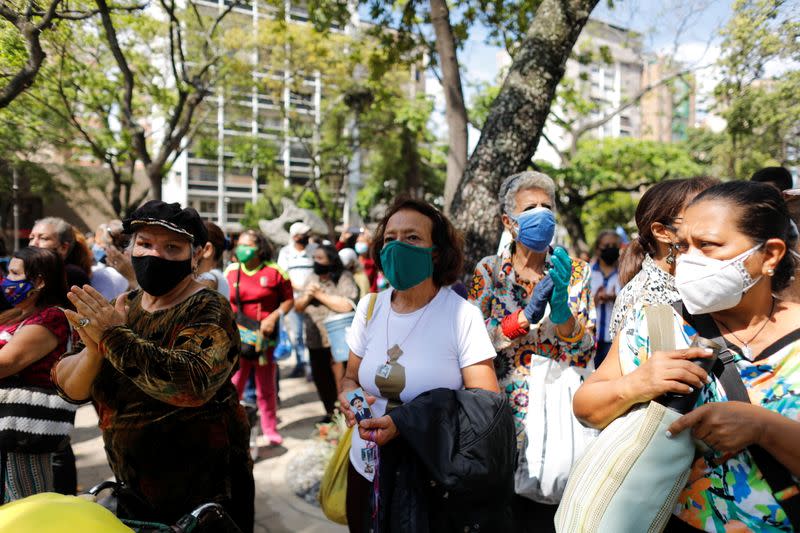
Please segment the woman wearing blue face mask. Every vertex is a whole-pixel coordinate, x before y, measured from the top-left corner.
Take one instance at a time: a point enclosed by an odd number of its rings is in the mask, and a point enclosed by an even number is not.
[[[529,397],[528,380],[532,368],[556,360],[560,365],[586,367],[594,357],[594,339],[595,309],[591,302],[591,271],[583,260],[570,258],[563,248],[551,248],[555,227],[555,187],[552,179],[541,173],[531,171],[509,176],[501,186],[500,201],[503,208],[503,223],[514,239],[500,255],[483,258],[476,267],[468,298],[480,309],[497,354],[494,365],[501,388],[509,397],[516,425],[519,451],[524,454],[526,439],[525,422]],[[552,501],[542,502],[534,501],[527,496],[515,496],[514,511],[515,530],[524,531],[534,528],[538,531],[552,530],[553,518],[557,507]]]
[[[682,301],[682,310],[673,310],[673,332],[676,350],[651,353],[645,309],[637,308],[626,321],[603,364],[578,391],[572,403],[576,414],[591,426],[604,427],[636,405],[668,393],[685,394],[700,388],[695,409],[668,428],[670,435],[688,431],[707,446],[696,456],[687,485],[680,495],[668,532],[701,531],[797,531],[800,527],[800,492],[796,486],[800,471],[800,369],[800,305],[775,297],[790,284],[798,263],[790,251],[796,246],[797,234],[792,230],[786,206],[775,187],[751,182],[729,182],[711,187],[697,196],[687,208],[677,237],[681,253],[676,262],[675,285]],[[688,348],[695,334],[716,340],[724,348],[710,375],[690,360],[709,356],[699,348]]]
[[[371,254],[391,285],[389,290],[362,299],[347,338],[350,354],[339,403],[351,427],[356,423],[347,394],[361,386],[372,411],[372,418],[363,420],[353,433],[348,480],[347,509],[350,531],[365,531],[369,519],[373,477],[377,468],[376,456],[371,450],[375,443],[382,447],[399,436],[398,429],[388,413],[428,391],[440,388],[455,390],[470,388],[499,391],[491,362],[495,354],[478,311],[448,287],[461,277],[463,266],[463,240],[450,223],[436,208],[420,200],[400,199],[392,206],[378,227]],[[388,481],[381,477],[380,485]]]
[[[13,308],[0,314],[0,404],[2,411],[0,418],[0,477],[0,505],[36,493],[54,491],[52,455],[68,437],[74,408],[59,398],[50,378],[51,368],[66,350],[70,333],[66,316],[59,306],[66,306],[66,282],[63,263],[56,251],[30,247],[14,253],[9,263],[9,274],[2,282],[3,297]]]

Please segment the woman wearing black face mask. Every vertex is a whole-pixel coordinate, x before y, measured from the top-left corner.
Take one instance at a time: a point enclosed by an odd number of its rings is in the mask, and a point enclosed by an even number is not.
[[[143,503],[131,512],[122,496],[116,513],[121,517],[170,523],[204,502],[219,501],[243,531],[253,531],[254,487],[249,450],[249,425],[230,378],[239,359],[240,339],[229,303],[218,293],[199,284],[192,276],[207,240],[206,228],[195,210],[152,200],[137,210],[123,224],[125,233],[133,234],[132,262],[140,288],[110,303],[89,286],[73,287],[68,297],[77,309],[66,314],[86,345],[81,352],[61,359],[51,377],[65,399],[78,403],[91,400],[97,408],[108,460],[117,480],[125,484]]]
[[[597,259],[592,263],[591,276],[592,292],[597,313],[597,349],[595,357],[595,366],[598,367],[608,352],[613,340],[609,326],[617,294],[621,287],[617,268],[620,252],[620,237],[612,230],[608,229],[600,232],[596,240],[594,248]]]
[[[317,248],[314,253],[314,273],[309,276],[305,285],[303,294],[295,302],[296,312],[305,313],[306,343],[309,350],[313,379],[328,416],[333,413],[339,389],[344,376],[346,359],[341,361],[333,359],[330,343],[324,321],[333,314],[352,312],[359,297],[359,290],[351,273],[345,270],[334,246],[324,245]]]

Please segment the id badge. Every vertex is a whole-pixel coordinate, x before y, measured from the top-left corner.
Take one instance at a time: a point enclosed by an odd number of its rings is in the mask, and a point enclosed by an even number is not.
[[[388,379],[391,373],[392,369],[391,365],[387,364],[382,364],[384,365],[379,366],[375,374],[385,379]]]

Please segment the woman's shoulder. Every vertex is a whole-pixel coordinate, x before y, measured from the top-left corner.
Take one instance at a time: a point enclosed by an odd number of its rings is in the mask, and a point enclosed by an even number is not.
[[[40,310],[23,322],[26,324],[39,324],[57,322],[66,322],[66,316],[62,308],[55,306],[49,306],[51,307],[46,307]]]

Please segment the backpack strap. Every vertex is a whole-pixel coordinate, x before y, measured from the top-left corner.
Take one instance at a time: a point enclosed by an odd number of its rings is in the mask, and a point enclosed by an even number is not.
[[[700,336],[710,339],[723,347],[713,371],[723,386],[729,400],[750,403],[749,395],[734,362],[735,354],[739,352],[729,345],[709,314],[699,315],[692,315],[688,313],[682,303],[679,301],[672,305],[680,312],[682,317],[697,331]],[[760,472],[795,530],[800,529],[800,488],[787,468],[777,460],[766,450],[760,446],[752,445],[747,448]]]
[[[369,298],[370,298],[367,311],[365,325],[369,323],[373,315],[374,311],[375,304],[377,299],[377,293],[373,292],[374,293],[370,293]]]

